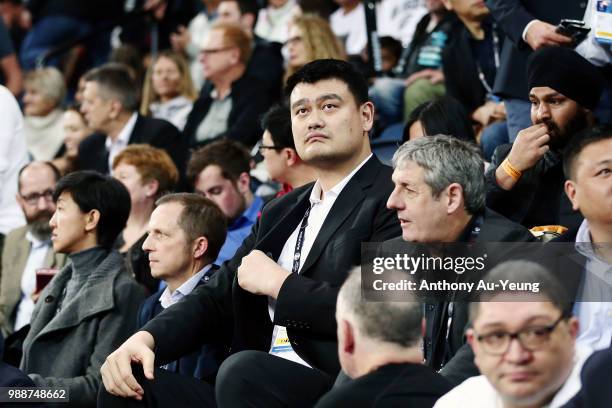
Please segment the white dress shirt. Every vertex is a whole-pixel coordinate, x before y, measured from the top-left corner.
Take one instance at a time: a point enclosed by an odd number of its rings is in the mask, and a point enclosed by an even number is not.
[[[36,289],[36,270],[43,267],[45,258],[49,250],[51,250],[51,240],[40,241],[28,231],[25,237],[31,244],[29,255],[21,278],[21,299],[17,307],[16,319],[15,321],[14,330],[17,331],[23,327],[30,323],[31,316],[35,305],[32,300],[32,296]]]
[[[482,408],[503,408],[503,402],[496,390],[484,375],[469,378],[440,398],[433,407],[436,408],[455,408],[459,407]],[[592,352],[588,349],[577,347],[574,359],[574,366],[568,377],[562,386],[555,394],[550,403],[541,408],[560,408],[572,398],[581,388],[580,372],[585,361]]]
[[[167,286],[162,294],[159,299],[161,306],[165,309],[171,306],[179,301],[192,292],[197,285],[200,280],[208,273],[212,265],[213,264],[209,264],[202,269],[191,277],[180,286],[173,292],[171,294],[169,287]]]
[[[108,164],[109,166],[109,172],[112,171],[112,166],[114,158],[128,145],[130,138],[135,126],[138,117],[137,113],[133,113],[129,120],[124,126],[115,140],[113,141],[110,136],[107,136],[105,143],[106,148],[109,152]]]
[[[585,266],[586,272],[580,288],[581,294],[580,298],[593,301],[575,302],[574,313],[579,321],[579,332],[576,343],[595,350],[599,350],[610,347],[612,340],[612,302],[597,301],[611,299],[612,295],[610,288],[612,288],[612,266],[601,259],[595,254],[591,245],[591,239],[587,220],[585,219],[578,230],[575,247],[578,252],[588,258]]]
[[[372,156],[372,153],[363,161],[346,177],[327,192],[323,192],[319,179],[316,181],[309,198],[311,207],[307,225],[305,229],[301,254],[301,258],[299,274],[304,263],[325,220],[337,198],[348,183],[355,174]],[[289,360],[308,366],[293,350],[288,342],[286,335],[286,328],[275,324],[274,328],[270,353]],[[288,271],[292,271],[293,265],[295,248],[300,226],[298,225],[284,245],[277,262],[282,268]],[[274,322],[275,300],[269,297],[269,312],[271,320]],[[284,340],[279,340],[282,336]]]

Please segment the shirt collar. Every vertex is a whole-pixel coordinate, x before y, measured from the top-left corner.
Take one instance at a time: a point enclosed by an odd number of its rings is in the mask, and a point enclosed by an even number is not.
[[[370,153],[367,158],[366,158],[348,175],[327,192],[324,194],[324,198],[336,198],[341,192],[351,179],[365,164],[374,154]],[[317,180],[314,185],[309,198],[311,205],[313,205],[321,202],[322,188],[319,180]]]
[[[108,135],[105,142],[107,150],[111,148],[114,145],[120,145],[127,146],[131,135],[135,126],[137,119],[138,115],[135,111],[128,121],[124,126],[118,136],[114,142]]]
[[[36,249],[40,248],[44,246],[49,246],[50,244],[50,239],[44,240],[40,240],[34,236],[31,232],[32,231],[27,231],[25,237],[31,244],[32,248]]]
[[[231,226],[229,226],[228,230],[233,230],[239,228],[243,223],[248,222],[253,225],[257,220],[260,211],[263,204],[263,200],[260,196],[255,196],[253,201],[251,205],[233,222]]]
[[[164,309],[179,301],[184,297],[191,293],[203,277],[209,273],[212,264],[209,264],[202,269],[191,277],[180,286],[171,294],[169,287],[166,287],[159,299],[159,301]]]

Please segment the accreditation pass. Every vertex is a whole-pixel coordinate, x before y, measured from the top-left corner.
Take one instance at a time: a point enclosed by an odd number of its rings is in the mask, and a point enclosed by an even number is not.
[[[40,402],[44,403],[53,402],[69,402],[69,394],[67,388],[39,387],[0,387],[0,406],[4,403],[35,402]]]

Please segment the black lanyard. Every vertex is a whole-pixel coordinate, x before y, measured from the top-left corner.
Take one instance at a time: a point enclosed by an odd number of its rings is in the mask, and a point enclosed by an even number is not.
[[[305,230],[308,224],[308,219],[312,206],[309,206],[305,213],[303,217],[300,225],[296,242],[294,254],[293,261],[292,273],[298,273],[300,266],[301,252],[304,240]]]
[[[496,71],[499,69],[500,63],[499,37],[496,31],[496,26],[497,25],[493,24],[492,29],[493,44],[494,58],[494,63]],[[487,98],[493,97],[493,90],[491,85],[487,82],[486,77],[482,69],[480,64],[476,58],[476,65],[478,72],[478,76],[480,81],[485,89],[487,93]]]

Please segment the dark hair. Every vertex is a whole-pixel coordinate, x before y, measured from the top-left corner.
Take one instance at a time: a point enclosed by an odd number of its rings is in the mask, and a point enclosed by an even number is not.
[[[126,111],[137,111],[139,102],[139,88],[135,79],[126,66],[122,64],[114,63],[108,63],[97,68],[92,69],[85,74],[85,82],[96,82],[100,88],[100,92],[102,98],[107,100],[111,98],[115,98],[119,100]]]
[[[449,135],[465,141],[476,142],[473,127],[468,113],[461,103],[448,95],[422,104],[415,108],[410,115],[408,120],[404,128],[403,138],[404,142],[409,140],[409,129],[415,122],[419,121],[425,132],[425,136],[431,136],[439,134]]]
[[[570,179],[575,175],[573,174],[577,160],[584,148],[591,144],[612,138],[612,125],[608,124],[604,124],[583,130],[572,137],[566,146],[563,155],[563,168],[564,174],[567,179]]]
[[[290,108],[285,104],[279,104],[271,107],[264,115],[261,122],[262,131],[268,130],[270,134],[275,147],[284,148],[286,147],[295,149],[295,145],[292,133]]]
[[[528,284],[538,284],[538,294],[541,294],[566,316],[571,316],[572,303],[566,290],[559,280],[545,267],[533,261],[518,260],[504,262],[496,266],[486,274],[483,280],[487,282],[497,282],[505,281],[518,284],[517,286]],[[486,292],[479,296],[479,302],[470,302],[469,309],[469,313],[470,321],[473,322],[478,315],[480,302],[486,302],[491,300],[495,295],[503,293],[511,293],[502,289],[500,285],[496,285],[496,289]],[[515,291],[517,301],[530,301],[524,297],[532,292],[526,291]]]
[[[380,47],[388,49],[397,60],[399,60],[401,56],[403,50],[402,43],[396,39],[392,37],[388,36],[384,36],[379,39],[380,43]]]
[[[194,185],[200,172],[210,165],[216,165],[221,168],[223,177],[232,181],[236,181],[242,173],[249,173],[251,157],[249,152],[240,142],[224,139],[209,144],[193,152],[187,166],[187,177],[192,186]]]
[[[421,304],[414,299],[406,298],[407,301],[367,301],[362,293],[361,272],[359,268],[355,268],[350,273],[340,290],[338,296],[340,304],[350,312],[357,321],[360,331],[369,338],[406,347],[412,347],[418,345],[421,338],[421,323],[422,317]]]
[[[253,30],[257,22],[259,12],[259,8],[256,1],[252,0],[221,0],[221,2],[228,1],[236,2],[240,11],[241,15],[250,14],[254,15],[253,26]]]
[[[71,173],[63,177],[58,182],[53,197],[55,202],[63,192],[70,193],[73,200],[78,206],[81,212],[86,213],[94,209],[100,212],[100,216],[96,231],[98,245],[108,249],[112,247],[118,235],[124,228],[128,219],[131,207],[130,195],[125,186],[119,181],[109,176],[93,171],[85,170]]]
[[[345,83],[359,106],[368,101],[368,85],[366,80],[362,73],[355,68],[352,64],[345,61],[332,59],[320,59],[308,63],[301,68],[288,78],[285,90],[286,97],[289,97],[295,86],[301,83],[313,84],[322,80],[332,79],[336,79]]]
[[[18,173],[18,191],[21,191],[21,176],[25,169],[36,163],[40,163],[45,165],[49,167],[54,175],[55,181],[57,182],[61,177],[61,173],[60,171],[52,162],[48,161],[41,161],[39,162],[36,161],[28,163],[21,168]]]
[[[227,231],[226,218],[222,211],[213,201],[198,194],[190,193],[177,193],[165,195],[156,201],[156,207],[168,203],[178,203],[182,205],[183,209],[179,218],[178,223],[180,227],[184,232],[190,243],[202,236],[206,237],[208,241],[208,247],[204,259],[208,262],[214,261],[218,256],[220,250],[225,241]]]

